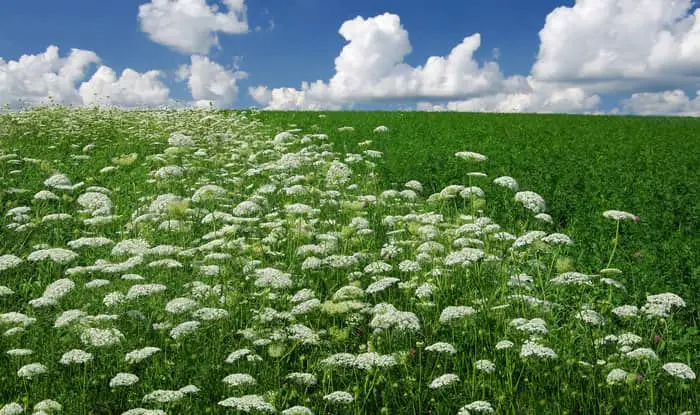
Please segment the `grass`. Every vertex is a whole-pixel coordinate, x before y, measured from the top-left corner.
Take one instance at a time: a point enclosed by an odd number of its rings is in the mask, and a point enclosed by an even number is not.
[[[320,120],[315,112],[265,112],[260,115],[263,122],[285,128],[291,123],[305,129],[318,124],[320,131],[331,131],[342,125],[355,126],[355,131],[333,136],[334,143],[347,152],[358,151],[357,143],[374,137],[367,133],[379,125],[390,127],[387,136],[375,143],[375,148],[385,153],[379,167],[381,186],[397,188],[410,179],[419,180],[432,194],[449,184],[465,182],[466,167],[453,154],[468,149],[488,155],[490,162],[483,170],[493,177],[508,175],[515,177],[523,189],[534,190],[544,197],[558,230],[567,234],[581,244],[574,259],[578,267],[593,270],[605,267],[615,225],[600,219],[601,212],[610,209],[622,209],[637,214],[642,220],[637,226],[624,227],[618,258],[640,299],[651,291],[674,289],[689,299],[694,313],[698,311],[697,294],[700,290],[700,237],[700,168],[697,163],[700,152],[700,120],[693,118],[668,117],[592,116],[569,115],[361,112],[331,112]],[[498,223],[509,224],[510,214],[497,199],[488,205],[487,212]]]
[[[0,116],[0,379],[0,415],[20,407],[28,413],[42,400],[53,399],[69,414],[256,413],[410,414],[499,413],[534,414],[680,413],[698,408],[697,363],[700,359],[697,324],[698,263],[698,166],[700,121],[689,119],[523,115],[392,113],[314,113],[78,110],[56,107]],[[514,198],[514,192],[491,182],[502,174],[515,177],[521,189],[542,194],[554,223],[543,222]],[[479,186],[485,198],[430,197],[453,184]],[[601,214],[612,208],[639,214],[640,222],[607,220]],[[489,157],[483,164],[454,157],[459,151],[475,151]],[[537,230],[549,235],[515,246],[513,239]],[[618,306],[638,306],[636,317],[621,317]],[[424,190],[410,193],[404,183],[419,180]],[[45,373],[27,376],[33,362],[44,365]],[[61,173],[75,189],[55,187]],[[56,200],[34,198],[41,190],[52,191]],[[377,125],[387,125],[388,132],[373,133]],[[486,172],[487,179],[466,174],[474,171]],[[557,282],[577,277],[582,284]]]

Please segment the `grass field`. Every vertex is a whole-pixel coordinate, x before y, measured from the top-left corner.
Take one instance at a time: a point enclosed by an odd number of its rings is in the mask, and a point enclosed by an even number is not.
[[[0,351],[0,414],[29,413],[120,414],[279,413],[286,414],[522,414],[695,413],[700,402],[696,377],[700,355],[698,320],[700,200],[700,121],[694,119],[584,116],[427,113],[348,113],[164,111],[132,112],[53,108],[0,116]]]

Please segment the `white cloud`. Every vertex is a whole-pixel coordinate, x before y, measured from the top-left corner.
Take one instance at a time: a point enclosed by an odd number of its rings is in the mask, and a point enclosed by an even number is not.
[[[413,67],[405,63],[404,59],[412,50],[407,31],[401,25],[399,15],[386,13],[365,19],[361,17],[346,21],[341,25],[339,33],[348,42],[335,60],[335,73],[329,81],[303,82],[300,89],[286,88],[277,88],[270,90],[262,86],[250,88],[249,92],[256,101],[275,109],[305,109],[334,108],[356,101],[398,98],[458,98],[500,92],[515,92],[528,89],[526,78],[519,76],[505,78],[496,62],[490,61],[481,65],[472,57],[481,44],[481,36],[477,33],[467,37],[446,56],[430,56],[424,65]]]
[[[142,74],[128,68],[124,70],[118,80],[115,72],[107,66],[101,66],[89,81],[82,83],[78,91],[84,105],[98,105],[107,104],[122,107],[155,107],[169,102],[169,89],[160,81],[161,72],[154,70],[149,71]]]
[[[80,103],[81,99],[74,85],[83,78],[88,67],[92,64],[100,63],[100,59],[95,53],[87,50],[73,49],[67,57],[60,57],[58,46],[49,46],[45,52],[34,55],[24,54],[17,61],[10,60],[6,62],[0,57],[0,104],[8,103],[14,105],[20,102],[32,105],[48,102],[47,98],[51,96],[54,101],[70,104]]]
[[[139,6],[138,18],[141,26],[141,30],[147,33],[150,39],[155,42],[188,54],[207,54],[212,47],[219,47],[219,42],[217,33],[236,34],[248,32],[247,11],[245,0],[222,0],[226,7],[226,12],[220,12],[218,6],[207,4],[207,0],[151,0],[150,2]]]
[[[193,55],[191,58],[191,65],[181,65],[176,74],[179,80],[187,80],[187,84],[194,101],[194,105],[201,106],[208,106],[215,103],[218,107],[224,107],[232,105],[236,100],[238,92],[238,88],[237,81],[247,77],[247,73],[239,70],[229,71],[219,64],[210,60],[207,56]]]
[[[518,112],[559,113],[569,113],[590,112],[597,109],[601,101],[599,95],[592,95],[580,88],[571,86],[567,87],[556,86],[536,81],[531,77],[527,77],[527,83],[530,90],[516,93],[503,93],[491,94],[460,101],[451,101],[444,105],[438,105],[422,102],[417,105],[417,110],[438,111],[493,112],[501,112],[505,113]]]
[[[126,107],[163,105],[170,102],[168,98],[169,90],[159,79],[160,71],[149,71],[142,74],[128,68],[124,70],[118,80],[114,71],[106,66],[102,66],[87,80],[78,85],[86,76],[90,65],[100,63],[100,57],[92,51],[73,49],[67,57],[60,57],[58,47],[52,45],[47,48],[45,52],[34,55],[24,54],[17,61],[11,60],[6,62],[0,57],[0,104],[9,104],[13,106],[24,104],[33,105],[49,103],[49,95],[54,102],[75,105],[110,105]]]
[[[531,71],[537,80],[576,83],[587,89],[602,92],[617,90],[632,90],[682,87],[700,81],[700,9],[691,13],[692,0],[577,0],[573,7],[558,7],[547,16],[545,25],[539,34],[541,43],[537,59]]]
[[[700,116],[700,91],[697,91],[695,98],[691,100],[682,90],[673,90],[656,93],[636,93],[631,95],[631,97],[622,101],[624,112],[646,115],[671,115]]]

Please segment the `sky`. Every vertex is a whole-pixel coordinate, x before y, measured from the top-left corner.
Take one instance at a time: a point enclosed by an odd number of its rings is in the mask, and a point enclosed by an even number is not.
[[[125,0],[105,1],[64,0],[60,2],[36,1],[4,2],[0,20],[0,105],[40,105],[50,101],[77,106],[109,105],[123,107],[204,106],[298,110],[383,109],[392,110],[583,113],[700,115],[700,12],[691,0],[535,0],[440,0],[430,3],[407,0]]]

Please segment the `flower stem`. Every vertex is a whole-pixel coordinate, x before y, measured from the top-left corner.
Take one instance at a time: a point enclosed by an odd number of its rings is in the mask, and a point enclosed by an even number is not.
[[[612,251],[608,262],[606,268],[609,268],[612,262],[617,246],[619,238],[619,232],[620,222],[619,220],[617,221],[615,238],[613,244],[613,249]]]

